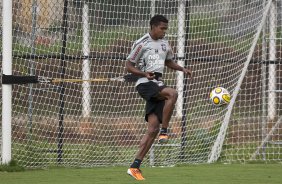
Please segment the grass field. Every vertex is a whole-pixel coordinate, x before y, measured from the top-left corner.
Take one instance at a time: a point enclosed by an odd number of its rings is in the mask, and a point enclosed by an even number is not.
[[[213,164],[209,165],[191,165],[175,167],[169,167],[163,168],[159,167],[153,168],[148,167],[142,169],[146,181],[136,181],[126,174],[127,167],[104,167],[84,169],[58,168],[54,168],[43,170],[28,170],[21,172],[0,172],[0,184],[125,184],[134,183],[155,184],[159,183],[164,184],[237,184],[282,184],[282,165],[278,164]]]

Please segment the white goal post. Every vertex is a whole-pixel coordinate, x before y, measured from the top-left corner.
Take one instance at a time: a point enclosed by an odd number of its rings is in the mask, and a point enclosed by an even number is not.
[[[165,145],[154,144],[143,162],[145,166],[170,166],[176,164],[254,162],[281,162],[282,158],[281,114],[282,110],[281,96],[282,82],[282,0],[192,0],[94,0],[25,0],[19,1],[3,0],[1,4],[2,54],[1,116],[1,163],[5,164],[14,159],[23,167],[46,167],[56,165],[71,167],[86,167],[118,165],[129,166],[137,151],[139,143],[148,128],[144,119],[145,101],[138,95],[133,82],[129,80],[125,67],[126,58],[130,51],[133,42],[149,31],[149,19],[156,14],[162,14],[169,19],[169,27],[166,36],[174,52],[174,60],[180,65],[192,68],[193,76],[192,81],[180,72],[165,69],[164,78],[166,85],[176,89],[178,93],[178,99],[169,127],[169,143]],[[209,99],[209,91],[219,86],[228,89],[232,97],[229,105],[219,107],[212,105]]]
[[[3,164],[7,164],[11,159],[11,129],[12,107],[12,85],[2,84],[2,125],[1,152],[1,159]],[[12,18],[12,2],[10,1],[3,1],[3,14],[2,21],[3,25],[2,34],[2,54],[3,52],[2,60],[3,58],[2,65],[2,70],[3,74],[10,75],[12,74]]]

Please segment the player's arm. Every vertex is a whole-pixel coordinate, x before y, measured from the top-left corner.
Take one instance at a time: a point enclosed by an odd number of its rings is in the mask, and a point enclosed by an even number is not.
[[[128,59],[126,62],[126,67],[127,71],[135,75],[148,78],[149,80],[153,80],[154,78],[155,77],[153,72],[144,72],[140,70],[133,65],[135,64],[130,61]]]
[[[184,73],[190,75],[188,76],[192,77],[192,73],[190,69],[185,68],[179,65],[175,62],[173,60],[173,53],[172,49],[170,45],[168,45],[168,51],[165,62],[165,66],[166,66],[174,70],[176,70],[184,72]]]
[[[174,70],[176,70],[184,72],[186,74],[187,74],[192,77],[192,73],[191,70],[186,68],[182,67],[176,63],[172,60],[166,60],[165,63],[166,66]]]

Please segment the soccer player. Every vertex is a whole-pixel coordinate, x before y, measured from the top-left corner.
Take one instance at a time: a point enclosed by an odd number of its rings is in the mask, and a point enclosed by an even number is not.
[[[168,28],[168,19],[161,15],[154,15],[150,21],[150,31],[133,44],[131,52],[127,58],[126,65],[127,71],[140,77],[136,83],[136,89],[141,97],[146,100],[145,120],[148,122],[148,130],[142,139],[139,146],[139,150],[132,164],[128,170],[127,173],[137,180],[144,180],[140,169],[141,162],[149,150],[159,132],[159,143],[168,143],[168,134],[167,130],[177,98],[178,94],[176,90],[165,85],[162,80],[162,76],[165,66],[175,70],[181,71],[191,76],[192,73],[190,69],[184,68],[173,61],[173,53],[171,47],[168,42],[164,37]],[[161,129],[159,128],[161,123]]]

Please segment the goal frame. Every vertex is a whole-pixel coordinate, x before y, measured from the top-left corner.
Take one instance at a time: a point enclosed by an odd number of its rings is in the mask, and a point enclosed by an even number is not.
[[[263,14],[258,26],[254,30],[252,40],[248,49],[241,73],[233,91],[231,100],[220,126],[219,132],[215,137],[215,141],[210,143],[213,145],[207,159],[206,163],[215,163],[220,157],[228,129],[230,120],[232,117],[232,112],[235,106],[237,97],[239,95],[241,86],[246,75],[257,45],[261,35],[264,37],[264,30],[269,17],[269,49],[267,52],[265,40],[262,40],[262,58],[263,62],[267,62],[266,55],[269,54],[269,80],[270,82],[268,91],[266,91],[266,70],[263,63],[261,67],[262,74],[262,107],[263,115],[261,142],[252,156],[254,160],[261,150],[263,156],[265,146],[281,123],[281,117],[274,125],[268,133],[267,131],[267,119],[274,121],[277,116],[276,97],[276,93],[282,91],[276,90],[276,48],[276,35],[275,31],[276,23],[275,11],[277,11],[274,0],[264,0]],[[90,63],[89,59],[104,57],[90,54],[89,8],[87,2],[83,3],[81,12],[82,20],[82,38],[83,46],[81,51],[82,55],[76,56],[69,56],[65,55],[68,36],[68,23],[67,18],[68,4],[68,0],[66,0],[63,7],[62,36],[62,45],[60,53],[52,56],[48,55],[48,57],[60,58],[60,78],[55,78],[59,86],[59,109],[58,140],[57,159],[58,163],[62,162],[64,121],[64,93],[65,87],[63,83],[66,81],[76,82],[78,81],[83,83],[81,88],[82,96],[82,117],[87,120],[90,116],[91,110],[90,82],[103,81],[110,81],[112,78],[91,79],[90,74]],[[12,159],[12,85],[2,83],[2,133],[1,154],[2,164],[8,164]],[[177,15],[178,29],[177,35],[169,35],[176,38],[177,49],[176,56],[177,63],[182,66],[188,66],[188,37],[190,25],[190,1],[184,0],[178,0],[178,10]],[[169,144],[168,146],[180,148],[180,157],[184,157],[182,154],[183,149],[186,145],[186,131],[187,113],[187,85],[190,83],[184,77],[183,72],[176,72],[176,79],[174,79],[178,93],[178,98],[175,118],[181,123],[180,130],[180,144]],[[3,0],[3,32],[2,36],[3,60],[2,64],[3,70],[3,75],[11,76],[13,59],[12,52],[13,29],[12,28],[12,5],[13,1]],[[66,61],[68,57],[82,60],[82,79],[65,79]],[[32,83],[29,89],[30,104],[27,115],[30,121],[32,121],[32,93]],[[154,165],[154,148],[162,147],[156,143],[152,148],[149,156],[151,165]],[[155,12],[155,4],[157,0],[152,0],[150,9],[153,16]],[[34,52],[29,55],[22,56],[33,60],[36,56]],[[33,76],[33,68],[28,72]],[[138,1],[150,1],[150,0],[135,0]]]
[[[225,115],[224,119],[217,137],[215,142],[212,148],[211,152],[209,156],[208,163],[212,163],[217,161],[220,156],[223,144],[227,130],[230,120],[232,111],[237,97],[244,78],[247,72],[249,64],[253,55],[257,43],[264,27],[268,13],[272,4],[272,0],[269,0],[265,7],[261,21],[259,26],[258,26],[256,34],[252,42],[252,45],[249,51],[248,56],[244,64],[244,66],[239,79],[232,95],[231,94],[232,97],[230,102],[228,105],[227,111]]]

